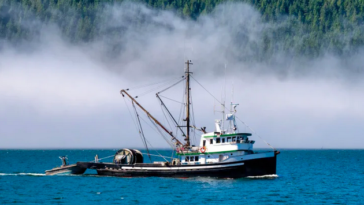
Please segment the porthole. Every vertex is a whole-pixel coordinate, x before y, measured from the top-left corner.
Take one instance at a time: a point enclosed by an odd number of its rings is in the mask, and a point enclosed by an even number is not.
[[[233,155],[232,152],[231,155]]]

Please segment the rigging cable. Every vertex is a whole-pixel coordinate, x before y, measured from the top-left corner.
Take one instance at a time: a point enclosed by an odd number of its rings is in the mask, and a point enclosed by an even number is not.
[[[139,132],[139,130],[138,126],[136,122],[136,120],[134,120],[134,118],[131,112],[127,103],[126,102],[125,98],[123,98],[124,100],[124,102],[127,108],[133,122],[135,126],[136,131]],[[144,142],[143,144],[145,144]],[[143,140],[142,141],[143,143]]]
[[[126,102],[125,98],[123,98],[124,100],[124,102],[127,108],[133,122],[135,126],[137,131],[138,131],[137,124],[134,119],[132,114],[127,103]]]
[[[237,119],[242,123],[249,129],[253,132],[256,134],[254,135],[256,135],[262,140],[270,147],[274,150],[275,150],[275,148],[269,144],[269,143],[262,138],[261,138],[259,134],[258,134],[249,126],[238,117],[236,116]]]
[[[202,83],[201,85],[193,76],[189,76],[196,81],[203,89],[207,92],[218,102],[226,109],[225,105],[224,105],[210,92],[203,86],[202,87]]]
[[[174,147],[166,138],[163,134],[158,128],[154,122],[148,117],[149,119],[155,127],[156,131],[160,133],[162,136],[167,142],[171,147],[173,151],[171,152],[173,153],[175,149],[174,148]],[[137,124],[134,119],[132,114],[127,103],[126,102],[125,98],[123,98],[126,106],[134,124],[137,131],[139,131],[138,128]],[[146,124],[152,128],[154,128],[148,124],[146,120],[145,120],[140,116],[139,116]],[[146,139],[144,135],[143,136],[144,138],[147,143],[152,147],[153,147],[150,142]],[[151,162],[152,162],[149,151],[147,148],[148,155]],[[159,152],[155,150],[159,155],[167,161]],[[104,158],[99,159],[99,160],[111,157],[112,156],[109,156]],[[134,103],[132,101],[134,108],[135,109]],[[111,155],[113,156],[115,155]],[[139,121],[139,118],[138,119]]]
[[[157,124],[154,124],[152,120],[149,118],[150,120],[155,126],[164,139],[165,139],[170,146],[171,146],[172,150],[174,150],[174,146],[169,143],[168,141],[161,132],[156,125]],[[168,162],[168,160],[155,149],[156,152],[163,158]],[[154,148],[148,140],[146,141],[148,142],[150,146]]]
[[[181,79],[175,83],[168,87],[162,90],[157,93],[156,94],[159,99],[164,106],[165,108],[168,112],[174,121],[175,121],[173,117],[169,111],[166,107],[161,99],[160,100],[159,94],[166,91],[171,88],[175,86],[186,79],[186,77],[184,76],[182,76],[182,79]],[[177,129],[179,124],[180,123],[177,123],[175,122],[177,126]],[[176,132],[177,134],[178,132],[178,128]],[[182,134],[184,134],[183,131]],[[172,100],[171,98],[170,100]],[[180,103],[179,101],[178,103]]]
[[[159,96],[167,99],[175,102],[181,104],[185,105],[185,103],[177,101],[178,100],[174,100],[170,98],[160,95]]]
[[[178,84],[184,80],[185,80],[185,78],[183,75],[182,79],[181,79],[177,82],[166,88],[158,92],[157,94],[159,94],[173,87]]]
[[[157,127],[155,123],[154,125],[154,121],[153,121],[150,119],[149,118],[150,122],[155,126],[153,128],[144,118],[140,116],[141,119],[152,129],[156,132],[160,134],[161,134],[164,139],[171,147],[172,148],[173,148],[173,144],[169,142],[167,138],[162,134],[161,133],[159,129],[158,130],[158,125]]]
[[[161,103],[161,109],[166,121],[169,126],[169,129],[172,130],[172,127],[167,117],[163,108],[163,106]]]
[[[192,92],[190,96],[191,100],[191,103],[192,107],[191,105],[192,117],[192,122],[195,128],[196,126],[195,120],[194,109],[192,97]],[[193,136],[194,144],[197,144],[196,133],[196,129],[194,128],[193,132]]]
[[[98,159],[98,161],[100,161],[104,159],[109,158],[114,156],[116,155],[112,155],[105,157]],[[91,162],[95,162],[95,160],[91,160],[93,161],[88,161]]]
[[[149,154],[152,156],[156,156],[166,158],[172,158],[174,157],[170,157],[164,156],[160,154],[161,155],[157,155]],[[141,153],[144,154],[146,153]],[[113,154],[113,156],[114,156],[114,155]]]
[[[124,97],[124,101],[131,117],[133,122],[134,122],[135,127],[138,132],[140,133],[138,129],[137,123],[135,122],[132,114],[127,103],[126,102],[125,98]],[[152,162],[148,148],[145,142],[142,144],[145,144],[146,148],[147,148],[148,156],[151,162]],[[149,142],[145,137],[143,134],[143,136],[145,141],[147,141],[150,145],[151,146],[152,146]],[[107,158],[108,158],[111,156],[107,157],[99,159],[99,160]],[[135,110],[135,106],[134,104],[132,100],[132,102]],[[146,122],[142,117],[138,116],[141,118],[142,118],[142,120]],[[160,132],[159,129],[158,131]],[[156,152],[159,154],[157,151]],[[148,123],[147,125],[149,125]],[[114,156],[113,154],[112,156]],[[139,121],[139,118],[138,119]],[[140,121],[139,122],[140,124]],[[143,142],[143,139],[142,140]]]
[[[253,132],[254,132],[256,136],[257,136],[261,139],[270,147],[274,150],[276,149],[272,146],[266,141],[262,138],[249,126],[245,123],[238,117],[236,116],[237,119],[241,122],[249,129]],[[193,79],[208,93],[218,102],[228,111],[228,110],[225,106],[224,104],[223,104],[212,94],[200,83],[192,76],[189,76]]]
[[[171,147],[173,149],[174,149],[173,146],[163,134],[155,123],[156,122],[153,122],[151,118],[148,116],[148,118],[156,128],[161,135],[167,142]]]
[[[162,133],[158,128],[158,126],[156,126],[156,125],[149,117],[148,115],[148,117],[152,123],[154,126],[155,124],[155,126],[157,130],[167,142],[172,148],[172,150],[174,150],[173,147],[168,141]],[[159,154],[159,156],[163,158],[168,162],[169,161],[156,150],[153,150]],[[144,138],[146,142],[147,143],[153,148],[154,148],[150,142],[145,138]],[[146,124],[152,128],[147,122],[148,121],[145,121],[141,116],[140,118],[145,122],[146,122]],[[147,150],[148,154],[148,156],[150,155],[154,156],[148,152],[150,151],[148,150]],[[151,162],[152,162],[151,158],[149,158]]]
[[[144,134],[141,123],[139,117],[139,115],[136,109],[134,102],[132,102],[132,104],[134,108],[135,112],[139,125],[139,133],[145,146],[148,153],[148,158],[149,156],[150,161],[152,161],[151,158],[148,147]]]
[[[183,111],[183,110],[185,106],[185,102],[180,108],[180,111],[178,120],[178,124],[181,124],[181,120],[182,122],[182,126],[186,125],[183,123],[184,114],[185,114]],[[184,92],[182,95],[182,101],[184,100],[185,96]],[[181,133],[182,135],[182,137],[186,137],[187,136],[183,133]]]
[[[170,162],[164,157],[166,156],[161,155],[152,145],[148,140],[146,140],[149,145],[153,148],[154,148],[154,151],[158,153],[160,157],[162,157],[165,161]],[[173,147],[172,149],[174,150]],[[168,157],[167,156],[167,158],[168,158]]]
[[[161,157],[166,161],[169,162],[168,160],[155,149],[154,151],[156,151],[159,155]],[[149,141],[147,141],[150,146],[154,148]]]
[[[183,130],[181,128],[171,113],[166,106],[162,100],[159,96],[160,95],[156,94],[157,98],[160,100],[163,113],[165,116],[166,118],[166,116],[164,112],[163,108],[167,111],[170,117],[176,125],[177,127],[178,128],[179,128],[182,133],[183,134],[184,134]],[[166,119],[167,121],[167,118]],[[169,122],[168,123],[169,125]]]
[[[176,77],[174,77],[172,78],[167,80],[155,82],[149,84],[145,84],[143,85],[137,86],[130,88],[127,89],[129,90],[134,90],[139,89],[144,87],[148,87],[154,85],[168,82],[176,79]],[[178,78],[180,78],[179,76]]]
[[[166,84],[171,81],[173,80],[173,82],[176,78],[176,77],[172,79],[164,82],[160,83],[162,85],[159,85],[146,91],[145,91],[137,96],[140,96],[138,97],[143,96],[153,91],[161,88],[165,86],[163,85]],[[179,76],[178,78],[180,78]]]

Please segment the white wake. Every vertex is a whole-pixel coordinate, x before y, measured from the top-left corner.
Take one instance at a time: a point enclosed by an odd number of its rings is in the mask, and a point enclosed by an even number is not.
[[[268,175],[254,176],[249,176],[245,178],[258,179],[262,179],[266,178],[269,179],[274,178],[278,178],[279,176],[275,174],[270,174],[272,175]]]
[[[40,173],[0,173],[0,176],[46,176],[46,174]]]

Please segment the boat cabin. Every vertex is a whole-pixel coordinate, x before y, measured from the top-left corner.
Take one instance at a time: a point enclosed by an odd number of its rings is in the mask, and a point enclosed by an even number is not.
[[[232,161],[239,156],[244,155],[252,154],[253,144],[256,142],[253,140],[249,140],[248,136],[251,136],[251,133],[242,133],[222,134],[215,132],[202,134],[199,147],[192,146],[190,150],[177,150],[180,152],[176,153],[181,157],[180,159],[182,164],[198,164],[215,163]]]

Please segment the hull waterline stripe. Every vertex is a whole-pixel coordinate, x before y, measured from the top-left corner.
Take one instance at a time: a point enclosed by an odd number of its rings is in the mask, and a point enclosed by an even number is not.
[[[132,169],[147,170],[182,170],[199,169],[206,169],[221,168],[237,166],[241,166],[245,164],[243,163],[238,163],[234,164],[222,165],[202,166],[186,167],[121,167],[121,169],[127,169],[134,170]],[[115,171],[117,171],[116,169]]]

